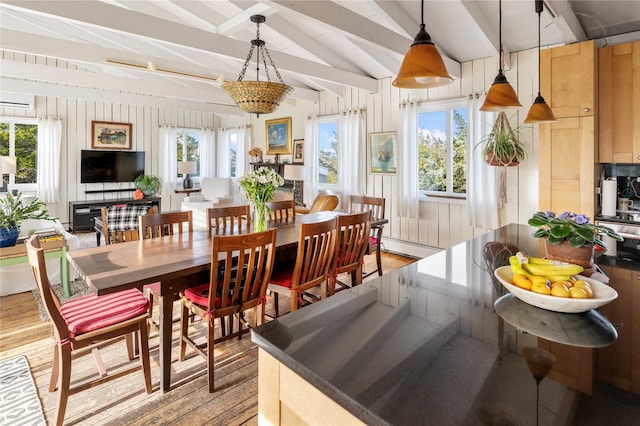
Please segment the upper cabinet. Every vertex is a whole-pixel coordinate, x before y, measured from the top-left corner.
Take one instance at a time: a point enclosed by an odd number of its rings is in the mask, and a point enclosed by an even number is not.
[[[635,42],[606,47],[599,50],[599,114],[598,118],[599,134],[599,163],[640,163],[640,42]]]
[[[542,50],[540,62],[541,70],[541,92],[552,109],[556,118],[594,116],[597,108],[597,54],[594,40],[560,47]]]

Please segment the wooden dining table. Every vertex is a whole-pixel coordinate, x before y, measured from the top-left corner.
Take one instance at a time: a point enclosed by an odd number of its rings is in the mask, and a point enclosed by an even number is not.
[[[160,281],[159,319],[160,361],[160,390],[164,392],[170,390],[170,381],[173,303],[175,295],[186,288],[209,282],[211,263],[212,238],[208,231],[196,231],[192,233],[173,234],[161,237],[67,252],[67,258],[88,286],[97,296],[134,288],[142,289],[144,285]],[[293,219],[270,222],[268,226],[277,229],[276,253],[289,253],[297,248],[299,228],[302,223],[313,223],[332,219],[343,213],[336,211],[324,211],[303,215],[297,215]]]

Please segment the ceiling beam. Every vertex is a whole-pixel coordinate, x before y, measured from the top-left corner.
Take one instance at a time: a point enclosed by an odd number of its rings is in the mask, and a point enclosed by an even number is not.
[[[585,41],[589,40],[581,25],[578,19],[567,0],[545,0],[545,3],[551,14],[554,15],[553,23],[559,31],[564,42],[568,44]]]

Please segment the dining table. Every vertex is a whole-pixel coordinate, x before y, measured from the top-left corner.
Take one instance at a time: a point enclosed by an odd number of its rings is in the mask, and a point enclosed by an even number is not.
[[[89,288],[98,296],[133,288],[142,289],[147,284],[160,282],[159,318],[159,340],[160,388],[162,392],[168,391],[170,387],[173,303],[175,295],[184,289],[209,282],[211,265],[212,235],[225,235],[225,232],[217,233],[205,230],[189,233],[180,233],[149,239],[139,240],[67,252],[68,260]],[[300,224],[313,223],[330,220],[343,213],[338,211],[322,211],[293,217],[286,220],[279,220],[268,222],[268,228],[276,228],[276,262],[283,257],[294,255],[297,248]],[[389,221],[383,219],[371,224],[381,226]]]

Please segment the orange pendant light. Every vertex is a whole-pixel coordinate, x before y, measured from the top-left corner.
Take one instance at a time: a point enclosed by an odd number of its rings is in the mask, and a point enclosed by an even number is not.
[[[422,21],[420,29],[403,60],[396,79],[392,83],[393,87],[404,88],[430,88],[444,86],[452,83],[453,79],[449,74],[443,61],[429,34],[425,31],[424,16],[424,0],[422,2]]]
[[[501,0],[499,2],[499,38],[500,60],[500,66],[499,71],[487,95],[483,104],[480,108],[480,111],[493,111],[497,112],[504,111],[511,109],[515,109],[522,108],[515,91],[507,80],[503,72],[504,60],[503,55],[501,25],[502,19]]]
[[[544,123],[555,122],[557,121],[551,109],[545,101],[540,92],[540,50],[541,40],[540,42],[541,27],[540,23],[541,17],[541,13],[543,9],[543,0],[535,0],[536,13],[538,14],[538,88],[539,90],[537,96],[529,110],[524,123]]]

